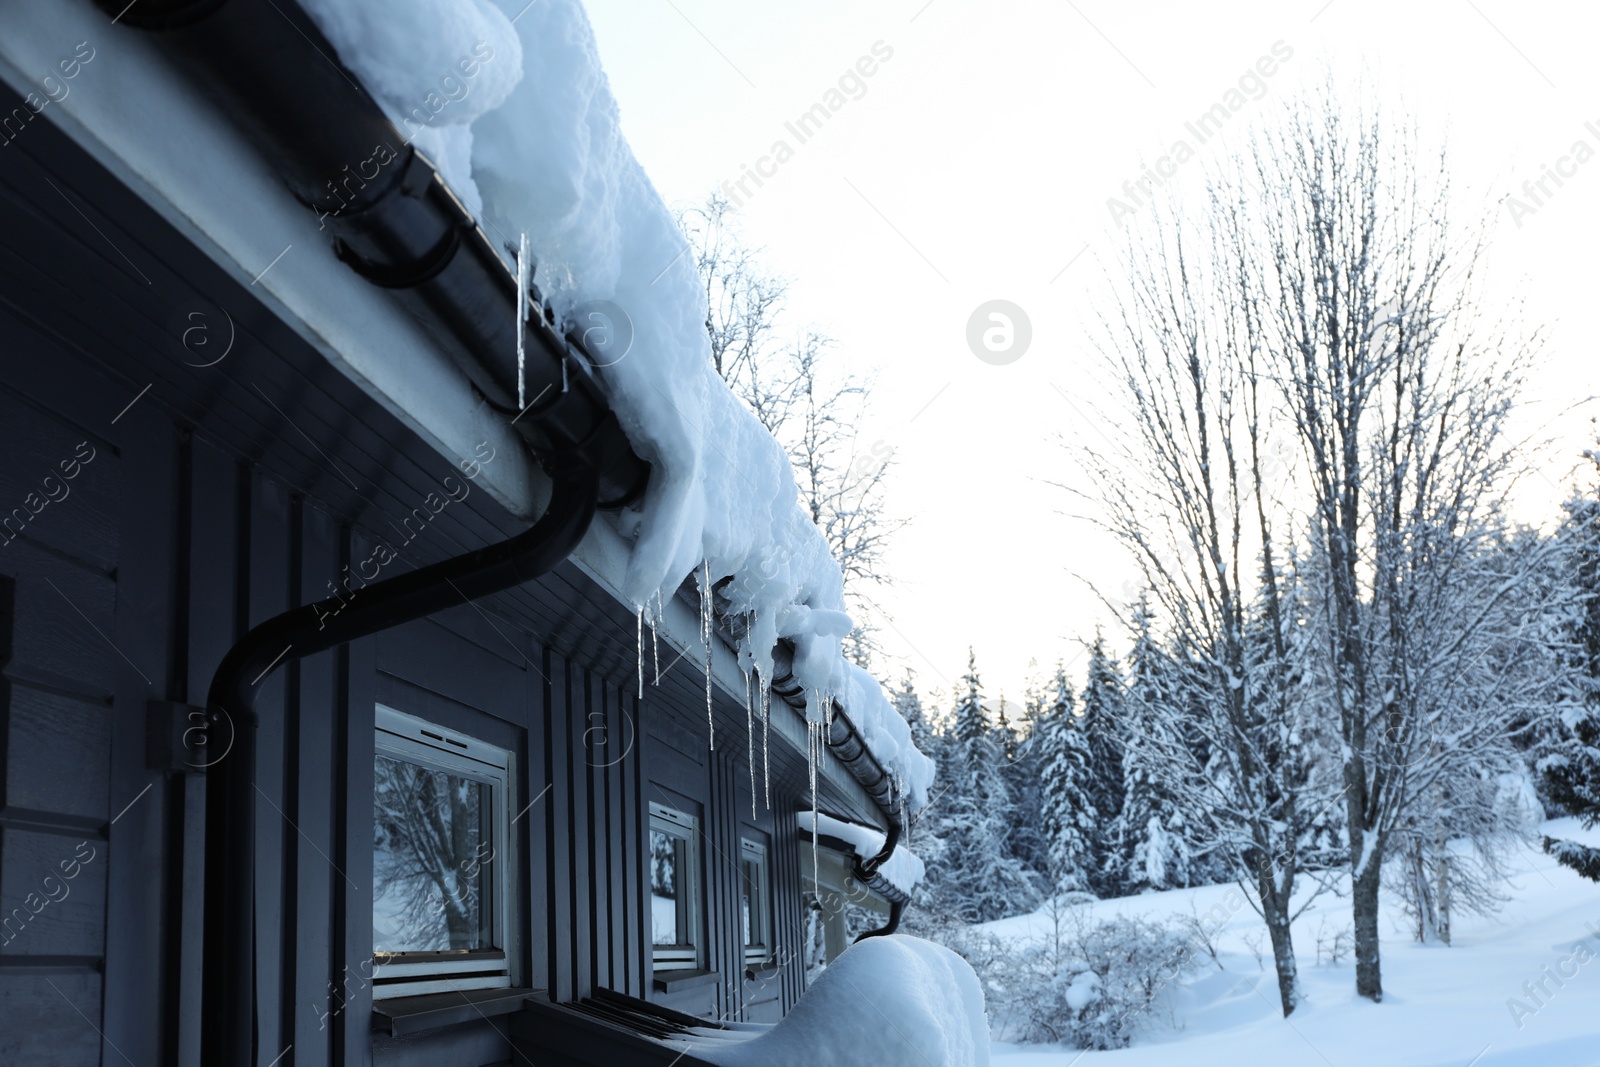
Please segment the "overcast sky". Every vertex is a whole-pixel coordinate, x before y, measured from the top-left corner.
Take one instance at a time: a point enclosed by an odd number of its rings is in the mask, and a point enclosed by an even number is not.
[[[1519,507],[1530,521],[1548,517],[1573,481],[1599,393],[1593,307],[1599,288],[1600,158],[1563,166],[1573,174],[1517,220],[1503,198],[1585,143],[1600,151],[1600,17],[1591,3],[1438,2],[1170,3],[819,0],[784,5],[734,0],[587,0],[604,60],[634,151],[669,203],[696,201],[728,182],[746,235],[792,283],[791,306],[838,341],[840,356],[878,379],[866,446],[894,452],[890,507],[914,522],[891,554],[886,677],[909,665],[925,691],[950,689],[972,644],[989,694],[1019,701],[1031,658],[1047,669],[1060,656],[1082,671],[1081,641],[1109,616],[1084,581],[1116,597],[1131,591],[1132,565],[1052,482],[1075,480],[1071,454],[1054,443],[1060,433],[1093,439],[1096,360],[1083,325],[1120,232],[1106,202],[1182,138],[1200,150],[1171,180],[1191,183],[1250,121],[1330,67],[1341,80],[1369,73],[1391,113],[1411,112],[1429,133],[1449,132],[1464,216],[1492,210],[1499,221],[1493,262],[1498,300],[1524,299],[1526,320],[1547,331],[1548,353],[1525,398],[1522,432],[1556,439],[1542,477],[1524,488]],[[968,320],[981,303],[1010,300],[1032,323],[1028,350],[1005,366],[979,360],[967,343]],[[1239,89],[1246,103],[1229,119],[1230,134],[1200,146],[1185,126]],[[819,130],[799,128],[798,118],[820,102],[837,108]]]

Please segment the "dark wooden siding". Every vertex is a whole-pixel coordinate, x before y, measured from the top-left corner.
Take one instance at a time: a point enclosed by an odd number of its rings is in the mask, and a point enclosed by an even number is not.
[[[14,391],[0,387],[0,507],[6,523],[0,536],[0,1019],[16,1021],[0,1025],[0,1062],[49,1065],[99,1062],[99,1036],[84,1022],[101,1016],[109,853],[106,829],[113,816],[111,791],[112,703],[124,665],[111,641],[116,629],[118,522],[124,485],[118,457],[102,438],[76,421],[55,416]],[[94,456],[70,481],[60,465],[77,455]]]
[[[23,908],[0,950],[0,1065],[196,1064],[201,978],[203,778],[147,766],[147,708],[152,699],[202,704],[216,663],[252,624],[319,597],[451,469],[122,189],[41,123],[22,147],[49,162],[59,190],[46,183],[40,159],[9,149],[0,159],[0,507],[0,523],[85,443],[95,450],[62,500],[14,522],[0,547],[0,921]],[[805,771],[791,752],[774,753],[773,809],[751,817],[743,706],[717,694],[717,752],[707,750],[703,677],[690,657],[637,697],[633,617],[571,565],[524,590],[438,615],[276,671],[259,698],[256,940],[261,1064],[495,1064],[513,1059],[500,1022],[483,1021],[409,1039],[373,1039],[370,1028],[372,730],[374,703],[383,702],[512,750],[518,767],[512,852],[519,917],[512,954],[520,981],[569,1000],[603,987],[715,1018],[770,1018],[800,995],[799,961],[747,990],[738,928],[738,836],[747,822],[771,836],[780,946],[799,943],[799,883],[792,813],[800,807]],[[711,982],[670,996],[655,989],[650,962],[645,858],[647,802],[665,788],[702,813]],[[412,567],[506,536],[519,526],[480,494],[441,515],[392,567]],[[240,327],[239,351],[220,367],[197,372],[163,334],[174,312],[202,298],[229,306]],[[91,848],[64,896],[44,879],[81,854]]]

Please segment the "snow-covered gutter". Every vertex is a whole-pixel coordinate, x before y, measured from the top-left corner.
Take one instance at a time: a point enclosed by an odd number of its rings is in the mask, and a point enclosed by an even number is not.
[[[474,483],[512,515],[533,521],[551,492],[550,480],[524,448],[516,427],[490,406],[415,320],[397,312],[389,293],[366,282],[323,250],[329,238],[324,224],[290,195],[282,181],[261,165],[253,145],[235,119],[193,88],[162,54],[157,35],[119,32],[108,49],[106,18],[86,1],[7,8],[0,44],[0,79],[24,94],[78,41],[99,47],[64,99],[50,103],[43,114],[264,304],[337,369],[452,464],[484,442],[498,458],[481,469]],[[602,513],[572,555],[572,562],[621,603],[632,547]],[[657,624],[661,642],[694,663],[705,662],[699,619],[680,599],[667,603]],[[825,761],[817,773],[864,810],[883,801],[881,786],[868,793],[857,781],[882,782],[882,768]],[[738,695],[745,682],[731,644],[718,640],[711,657],[717,686]],[[803,755],[808,742],[802,717],[775,716],[770,723],[773,740]]]
[[[611,589],[664,624],[668,594],[701,557],[704,610],[738,620],[740,665],[791,705],[885,813],[891,827],[926,796],[932,770],[873,678],[842,660],[838,640],[848,631],[837,574],[820,536],[797,509],[786,457],[708,369],[683,336],[704,336],[698,314],[654,340],[669,358],[614,364],[603,383],[537,300],[527,327],[529,359],[517,360],[518,279],[463,204],[480,202],[469,176],[461,196],[401,137],[360,84],[330,59],[317,29],[295,5],[146,0],[136,8],[103,3],[124,29],[73,4],[9,14],[0,71],[23,92],[61,27],[66,43],[116,34],[100,68],[134,65],[181,101],[188,93],[127,27],[150,29],[228,99],[225,117],[209,111],[190,136],[237,143],[240,132],[276,169],[232,188],[225,209],[180,195],[161,197],[180,214],[212,208],[211,217],[176,219],[201,244],[251,229],[236,208],[253,183],[265,200],[282,199],[282,181],[307,208],[311,245],[338,234],[340,260],[375,288],[309,327],[331,360],[448,457],[467,454],[470,440],[519,441],[540,461],[515,447],[487,487],[516,514],[533,516],[548,482],[537,469],[585,470],[602,506],[626,507],[645,493],[651,460],[658,474],[623,528],[633,542]],[[224,770],[208,778],[208,909],[216,906],[219,945],[207,948],[206,990],[229,1004],[203,1013],[210,1025],[206,1062],[237,1062],[250,1025],[249,832],[255,822],[238,803],[249,782]],[[52,115],[118,173],[153,187],[193,187],[200,153],[176,158],[115,129],[117,109],[149,107],[150,100],[81,91]],[[546,3],[553,25],[526,27],[546,60],[579,57],[566,71],[586,94],[573,113],[590,123],[598,73],[585,20],[574,30],[572,2]],[[405,338],[402,350],[443,350],[450,362],[423,360],[423,386],[393,365],[382,348],[350,337],[354,323]],[[748,472],[707,464],[704,449],[684,446],[692,433],[718,433],[729,450],[752,457],[763,492],[752,499]],[[657,224],[666,214],[623,143],[608,146],[632,194]],[[314,291],[289,295],[294,272],[282,271],[259,291],[291,321],[321,302]],[[371,586],[371,625],[397,624],[427,604],[415,575],[394,608]],[[383,5],[318,3],[322,28],[334,32],[353,11],[401,16]],[[243,276],[275,260],[270,245],[248,266],[238,252],[260,242],[256,235],[232,242],[231,265]],[[379,287],[409,294],[423,329],[399,321]],[[667,300],[639,300],[641,325],[664,308],[683,310],[683,286],[667,286]],[[580,294],[571,264],[553,255],[555,296]],[[570,547],[569,522],[549,542]],[[605,213],[578,198],[578,217]],[[454,150],[442,134],[433,141],[446,160]],[[562,62],[545,62],[541,75],[561,74]],[[233,692],[220,670],[215,692]],[[459,568],[492,565],[463,557]]]
[[[561,321],[571,320],[597,341],[604,387],[634,448],[654,469],[644,499],[618,518],[630,549],[618,592],[623,600],[658,622],[687,578],[698,582],[705,616],[725,614],[745,673],[763,698],[778,677],[780,656],[805,699],[793,703],[814,735],[829,731],[835,709],[846,709],[845,726],[878,766],[861,765],[869,781],[881,771],[887,810],[921,807],[931,787],[932,765],[915,747],[879,682],[844,657],[840,645],[852,625],[844,609],[842,576],[821,533],[799,507],[790,462],[782,449],[713,371],[705,322],[705,295],[691,249],[627,143],[586,14],[577,0],[301,0],[341,59],[372,92],[391,119],[432,154],[449,185],[503,241],[527,235],[546,297]]]
[[[889,833],[821,813],[801,812],[796,817],[800,830],[818,837],[831,838],[849,846],[856,856],[853,873],[858,882],[892,902],[908,898],[925,873],[924,863],[902,840],[896,824],[892,824]]]
[[[591,525],[597,503],[616,508],[640,498],[650,469],[636,456],[590,370],[537,306],[525,330],[513,314],[527,308],[526,277],[513,278],[485,235],[419,152],[387,148],[398,136],[366,91],[320,52],[312,25],[298,9],[248,3],[164,4],[152,1],[115,13],[126,27],[160,32],[169,52],[230,109],[272,171],[332,231],[337,258],[367,281],[395,293],[487,401],[514,427],[555,484],[543,516],[530,528],[504,542],[366,586],[349,606],[338,598],[289,610],[254,627],[224,655],[208,690],[207,719],[221,757],[209,763],[206,778],[201,1049],[205,1064],[239,1064],[251,1061],[256,1025],[254,926],[257,695],[268,676],[284,664],[437,612],[457,602],[519,586],[564,561]],[[376,146],[330,210],[319,187],[367,145]]]

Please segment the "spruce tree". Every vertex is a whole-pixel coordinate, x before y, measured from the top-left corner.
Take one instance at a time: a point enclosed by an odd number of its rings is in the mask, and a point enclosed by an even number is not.
[[[1092,796],[1093,758],[1076,713],[1072,691],[1063,666],[1058,664],[1051,686],[1051,698],[1039,721],[1040,816],[1050,883],[1056,892],[1089,891],[1100,819]]]
[[[1173,767],[1182,765],[1185,754],[1182,727],[1170,662],[1153,635],[1152,618],[1147,602],[1141,601],[1134,614],[1134,645],[1130,653],[1125,707],[1126,723],[1123,763],[1124,798],[1115,829],[1121,892],[1130,893],[1191,885],[1194,875],[1187,836],[1189,829],[1180,793],[1172,779]]]
[[[1103,636],[1097,632],[1090,654],[1079,722],[1091,756],[1090,798],[1099,818],[1094,841],[1090,888],[1099,896],[1111,896],[1119,892],[1115,827],[1123,805],[1123,748],[1124,714],[1123,683],[1116,664],[1105,650]]]
[[[1041,723],[1045,714],[1045,697],[1038,684],[1030,680],[1024,694],[1023,717],[1015,727],[1015,742],[1005,768],[1011,807],[1008,847],[1012,855],[1043,879],[1048,879],[1049,865],[1040,817],[1042,772]],[[1037,666],[1030,661],[1030,670]]]
[[[980,922],[1031,910],[1039,896],[1035,878],[1007,849],[1007,833],[1010,805],[999,739],[982,705],[981,685],[973,656],[969,650],[969,664],[954,713],[945,759],[945,792],[939,804],[945,809],[939,823],[947,858],[940,873],[944,902],[965,922]]]
[[[1568,639],[1571,652],[1575,691],[1567,715],[1567,734],[1539,764],[1547,797],[1580,819],[1586,829],[1600,822],[1600,496],[1593,494],[1569,501],[1562,535],[1568,539],[1568,579],[1575,604]],[[1585,878],[1600,882],[1600,850],[1576,842],[1543,837],[1544,850]],[[1589,457],[1600,471],[1600,452],[1589,452]]]
[[[896,710],[908,724],[912,742],[918,750],[931,757],[936,756],[937,740],[914,684],[914,675],[907,668],[900,689],[894,693],[893,702]]]

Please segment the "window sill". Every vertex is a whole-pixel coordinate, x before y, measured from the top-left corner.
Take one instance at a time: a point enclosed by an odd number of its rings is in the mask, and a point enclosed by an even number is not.
[[[720,980],[720,974],[714,970],[685,970],[655,972],[653,979],[654,988],[658,991],[670,993],[689,988],[713,984]]]
[[[395,1037],[424,1030],[518,1011],[530,997],[543,997],[542,991],[526,988],[503,988],[470,990],[396,998],[373,1002],[373,1029]]]

